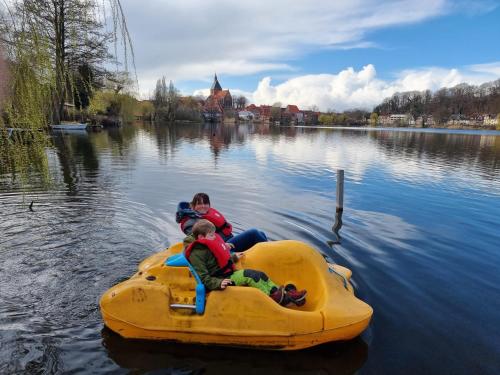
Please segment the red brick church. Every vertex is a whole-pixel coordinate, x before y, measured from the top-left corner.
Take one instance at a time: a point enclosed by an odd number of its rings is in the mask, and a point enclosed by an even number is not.
[[[224,116],[224,111],[228,109],[232,109],[233,105],[232,97],[229,90],[223,90],[219,82],[216,74],[215,74],[213,83],[211,87],[209,96],[206,100],[203,109],[203,116],[206,121],[221,121]]]

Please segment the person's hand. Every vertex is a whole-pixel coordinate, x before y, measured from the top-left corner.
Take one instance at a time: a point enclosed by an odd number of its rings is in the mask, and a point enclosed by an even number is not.
[[[232,283],[233,283],[231,279],[223,279],[220,286],[222,290],[223,289],[224,289],[228,286],[232,285]]]
[[[225,245],[226,243],[226,248],[229,250],[231,250],[235,248],[235,245],[231,243],[226,242]]]
[[[242,258],[245,254],[244,252],[237,252],[233,253],[235,254],[238,260]]]

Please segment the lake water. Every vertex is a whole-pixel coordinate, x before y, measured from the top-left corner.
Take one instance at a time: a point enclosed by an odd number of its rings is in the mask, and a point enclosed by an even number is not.
[[[500,132],[420,131],[278,127],[255,125],[194,125],[158,126],[140,124],[100,132],[54,135],[52,148],[47,151],[52,184],[46,187],[35,178],[22,189],[8,176],[0,176],[0,373],[91,373],[218,374],[222,373],[377,374],[497,374],[500,369]],[[99,296],[112,285],[132,275],[141,259],[183,239],[175,220],[176,204],[200,191],[208,192],[213,203],[238,230],[255,226],[265,230],[271,239],[298,239],[310,244],[336,262],[352,269],[356,294],[374,308],[374,317],[368,330],[357,340],[292,353],[260,351],[124,340],[103,328],[98,306]],[[330,247],[327,242],[335,239],[332,229],[335,213],[335,177],[337,168],[345,169],[345,201],[341,243]]]

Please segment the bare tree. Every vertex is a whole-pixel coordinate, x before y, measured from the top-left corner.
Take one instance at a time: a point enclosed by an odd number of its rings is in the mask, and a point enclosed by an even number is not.
[[[451,115],[468,116],[474,116],[482,114],[495,114],[500,113],[500,80],[486,83],[479,86],[473,86],[463,83],[451,88],[442,88],[433,93],[428,90],[421,92],[411,91],[413,92],[396,93],[392,97],[384,99],[384,101],[373,110],[379,114],[400,113],[411,113],[414,117],[431,115],[439,122],[445,122]]]
[[[241,95],[236,97],[235,98],[234,102],[236,106],[236,109],[244,109],[247,103],[247,99],[245,96]]]
[[[178,109],[180,99],[179,96],[178,91],[175,87],[172,81],[169,82],[169,85],[167,89],[166,81],[165,77],[160,78],[162,79],[158,79],[152,100],[155,110],[155,119],[160,120],[166,120],[170,122],[175,121],[177,109]]]

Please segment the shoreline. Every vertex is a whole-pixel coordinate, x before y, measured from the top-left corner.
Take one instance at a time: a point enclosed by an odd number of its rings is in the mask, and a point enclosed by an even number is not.
[[[480,128],[440,128],[436,127],[430,128],[402,127],[381,127],[359,126],[339,126],[317,125],[282,125],[279,127],[290,127],[314,129],[324,129],[347,130],[372,131],[390,131],[411,132],[434,133],[445,132],[449,134],[455,133],[456,134],[469,134],[476,135],[480,134],[485,135],[500,136],[500,130]]]

